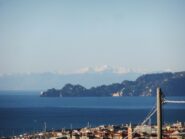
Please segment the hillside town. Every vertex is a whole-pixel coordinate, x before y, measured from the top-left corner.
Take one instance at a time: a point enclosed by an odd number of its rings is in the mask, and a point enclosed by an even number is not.
[[[45,131],[32,134],[27,134],[25,133],[21,135],[9,137],[0,137],[3,139],[128,139],[146,139],[156,139],[157,137],[157,126],[148,124],[149,125],[134,125],[130,124],[120,125],[103,125],[96,127],[90,127],[89,125],[86,127],[78,129],[65,129],[49,131]],[[171,124],[164,124],[163,127],[163,134],[162,132],[163,139],[185,139],[185,123],[180,122],[176,121],[178,122]]]

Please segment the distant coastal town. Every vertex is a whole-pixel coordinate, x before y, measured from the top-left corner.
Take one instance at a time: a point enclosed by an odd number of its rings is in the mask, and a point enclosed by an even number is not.
[[[95,127],[91,127],[89,123],[88,123],[86,127],[78,129],[70,129],[52,130],[48,131],[45,127],[45,131],[33,133],[34,134],[29,134],[25,133],[17,136],[5,137],[1,137],[1,139],[128,139],[136,139],[140,138],[144,139],[145,138],[156,139],[157,137],[157,127],[158,126],[149,124],[145,125],[134,125],[130,124],[120,125],[102,125]],[[164,124],[162,129],[162,133],[163,139],[184,139],[185,137],[185,123],[184,123],[177,121],[176,123],[170,124]]]

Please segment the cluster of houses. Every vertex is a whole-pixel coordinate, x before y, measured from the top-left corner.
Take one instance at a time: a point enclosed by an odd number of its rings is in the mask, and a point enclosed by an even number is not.
[[[77,129],[72,130],[70,129],[66,130],[62,129],[62,130],[42,132],[37,133],[29,135],[27,134],[11,137],[9,138],[16,139],[138,139],[142,138],[151,139],[156,139],[157,137],[157,126],[155,125],[137,125],[132,126],[131,124],[129,124],[124,125],[117,125],[119,126],[111,125],[104,126],[106,125],[104,125],[92,128],[88,127]],[[176,122],[178,123],[170,124],[164,124],[163,127],[163,139],[185,139],[185,125],[180,122]]]

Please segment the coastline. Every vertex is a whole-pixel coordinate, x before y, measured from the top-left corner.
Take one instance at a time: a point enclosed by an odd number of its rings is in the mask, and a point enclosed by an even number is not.
[[[17,136],[1,137],[2,139],[11,138],[17,138],[15,139],[24,138],[29,138],[27,139],[34,138],[38,138],[63,139],[78,139],[89,138],[94,139],[94,138],[98,139],[107,138],[112,139],[117,138],[121,139],[126,138],[136,138],[150,138],[148,137],[156,138],[157,136],[157,127],[158,126],[149,124],[147,125],[134,125],[130,124],[112,125],[101,125],[96,127],[92,127],[88,122],[86,127],[73,129],[71,124],[71,129],[67,129],[63,128],[59,130],[47,130],[47,128],[46,123],[43,131],[30,134],[25,133]],[[179,139],[185,137],[185,123],[184,123],[177,121],[176,123],[170,124],[164,124],[162,133],[163,137],[168,138],[175,138]]]

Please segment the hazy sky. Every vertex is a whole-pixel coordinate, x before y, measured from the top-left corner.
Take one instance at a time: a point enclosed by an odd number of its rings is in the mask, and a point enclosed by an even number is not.
[[[84,67],[94,67],[104,65],[109,65],[115,67],[126,67],[134,70],[137,69],[151,71],[159,71],[169,69],[176,71],[185,70],[185,0],[161,0],[157,1],[145,0],[126,0],[76,0],[0,0],[0,74],[7,73],[42,72],[62,72],[66,73],[75,71]]]

